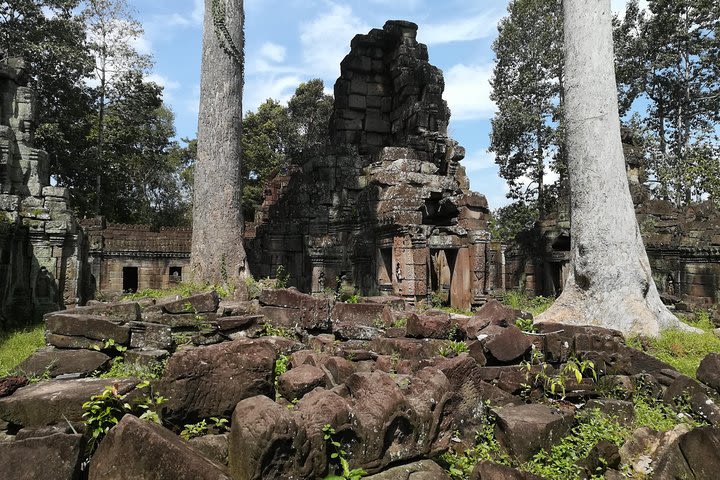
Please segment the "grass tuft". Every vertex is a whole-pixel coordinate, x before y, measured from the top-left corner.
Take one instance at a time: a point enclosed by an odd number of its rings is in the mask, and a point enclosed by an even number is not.
[[[39,348],[45,346],[44,331],[44,325],[43,323],[23,329],[6,332],[0,332],[0,377],[6,376],[12,373],[17,366]]]

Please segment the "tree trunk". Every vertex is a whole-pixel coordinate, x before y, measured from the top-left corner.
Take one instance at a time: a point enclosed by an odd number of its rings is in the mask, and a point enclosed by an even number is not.
[[[205,0],[205,6],[201,82],[200,109],[198,123],[197,161],[194,178],[193,228],[191,258],[193,281],[215,284],[224,284],[236,282],[245,276],[245,253],[243,243],[243,234],[241,158],[241,133],[243,81],[244,13],[242,0]]]
[[[610,0],[565,0],[564,4],[565,74],[565,117],[567,130],[567,148],[571,197],[572,269],[562,294],[548,311],[538,317],[537,321],[600,326],[619,330],[625,334],[657,335],[662,328],[683,326],[663,305],[652,277],[648,259],[637,223],[626,174],[621,139],[613,56]]]

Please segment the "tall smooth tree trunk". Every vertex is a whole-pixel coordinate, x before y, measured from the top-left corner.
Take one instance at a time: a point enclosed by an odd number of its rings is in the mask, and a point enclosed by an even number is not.
[[[657,335],[661,329],[672,327],[684,328],[682,323],[665,308],[659,297],[636,219],[627,179],[621,140],[614,64],[611,19],[611,0],[565,0],[564,5],[565,74],[564,91],[568,163],[571,194],[571,231],[572,269],[563,292],[550,309],[538,317],[537,321],[600,326],[619,330],[625,334]]]
[[[241,133],[243,81],[244,13],[242,0],[205,0],[200,103],[198,126],[197,160],[194,176],[193,228],[191,257],[193,281],[220,284],[241,280],[245,275],[245,252],[243,244],[243,234],[241,158]]]

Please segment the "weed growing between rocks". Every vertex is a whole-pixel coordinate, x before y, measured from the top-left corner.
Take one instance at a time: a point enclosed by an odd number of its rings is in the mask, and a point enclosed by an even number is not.
[[[532,297],[523,292],[512,290],[503,293],[500,299],[501,302],[511,308],[528,312],[535,316],[539,315],[549,308],[555,300],[555,298],[539,296]]]
[[[458,355],[469,351],[468,345],[463,341],[448,340],[444,345],[440,346],[438,350],[438,354],[443,357],[449,357]]]
[[[282,337],[295,340],[297,339],[296,335],[289,329],[283,327],[277,326],[277,327],[268,322],[266,322],[261,325],[260,329],[257,334],[260,337],[273,336]]]
[[[122,357],[117,357],[113,359],[107,372],[102,373],[96,372],[95,376],[101,378],[136,378],[145,381],[159,379],[162,375],[165,366],[165,362],[159,362],[153,365],[143,365],[132,363],[126,363]]]
[[[323,428],[323,435],[330,454],[330,465],[334,464],[339,470],[332,474],[328,475],[324,480],[360,480],[368,473],[360,468],[351,469],[347,458],[347,453],[343,449],[341,444],[336,438],[336,431],[331,425],[327,424]]]
[[[194,424],[186,424],[180,434],[183,439],[188,440],[208,434],[221,434],[229,431],[229,420],[225,418],[211,417],[209,424],[206,418]]]
[[[160,424],[160,418],[156,409],[168,400],[164,397],[154,393],[149,382],[145,381],[137,384],[136,389],[145,391],[144,397],[131,402],[125,400],[128,394],[120,395],[116,385],[107,386],[100,394],[91,396],[89,400],[82,405],[82,409],[86,412],[82,415],[91,434],[91,438],[88,447],[90,455],[110,429],[119,423],[120,419],[126,414],[130,413],[140,418]]]

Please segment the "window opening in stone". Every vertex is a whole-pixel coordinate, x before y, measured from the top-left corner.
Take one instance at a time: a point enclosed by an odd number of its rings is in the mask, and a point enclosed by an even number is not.
[[[171,266],[170,268],[169,266],[169,272],[170,280],[173,282],[180,282],[182,278],[182,267],[175,266]]]

